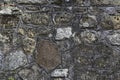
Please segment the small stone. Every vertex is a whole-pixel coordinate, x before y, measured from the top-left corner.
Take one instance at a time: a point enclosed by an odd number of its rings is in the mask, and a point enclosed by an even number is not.
[[[55,18],[53,20],[55,25],[65,25],[71,22],[72,18],[72,14],[64,12],[65,13],[61,13],[55,14]]]
[[[116,12],[115,7],[107,7],[105,11],[109,14],[115,14]]]
[[[120,29],[120,16],[110,16],[111,20],[113,24],[114,29]]]
[[[22,52],[24,51],[18,50],[13,52],[12,52],[5,57],[5,66],[6,64],[5,70],[14,70],[20,67],[21,66],[23,66],[27,64],[27,60],[26,55]]]
[[[91,43],[97,40],[96,35],[93,33],[87,30],[88,31],[85,31],[81,33],[81,37],[83,40],[84,41],[89,42],[87,43]]]
[[[51,77],[67,77],[68,75],[68,69],[56,69],[51,73]]]
[[[27,37],[23,39],[23,48],[25,52],[26,53],[30,54],[33,53],[34,50],[36,45],[36,41],[34,39]]]
[[[58,28],[57,31],[55,39],[57,40],[61,40],[65,38],[70,38],[72,35],[72,28],[70,27],[66,27],[68,28]]]
[[[83,28],[87,28],[96,27],[97,23],[97,20],[95,15],[84,15],[80,20],[80,21],[79,25],[83,27]]]
[[[86,22],[84,23],[83,24],[84,27],[89,27],[89,23]]]
[[[9,41],[9,37],[5,36],[4,37],[1,33],[0,35],[0,42],[4,43]]]
[[[0,10],[0,14],[5,15],[20,14],[21,14],[21,10],[18,8],[14,6],[14,3],[13,5],[11,4],[13,6],[11,6],[7,4],[8,5],[2,5],[2,9]]]
[[[24,35],[25,35],[25,31],[21,28],[19,28],[18,31],[19,34]]]
[[[112,43],[110,44],[116,45],[120,45],[120,33],[116,32],[112,34],[107,36],[108,40]]]
[[[24,3],[29,4],[27,3],[38,4],[43,4],[48,3],[47,0],[16,0],[16,2],[20,3]]]
[[[14,27],[18,24],[19,18],[18,16],[14,15],[0,15],[0,21],[1,19],[0,26],[3,28],[10,29]]]
[[[43,13],[35,13],[37,15],[34,15],[34,13],[24,13],[22,15],[23,22],[27,24],[41,25],[48,25],[49,24],[49,20],[50,18],[49,14]]]
[[[25,69],[20,70],[18,73],[23,80],[39,80],[40,79],[39,75],[40,77],[39,70],[38,66],[34,65],[29,69],[25,68]]]
[[[51,42],[46,40],[47,41],[42,40],[44,41],[40,41],[38,44],[37,49],[38,54],[36,54],[36,62],[44,68],[48,70],[51,70],[55,68],[61,61],[60,55],[57,47],[54,43]]]

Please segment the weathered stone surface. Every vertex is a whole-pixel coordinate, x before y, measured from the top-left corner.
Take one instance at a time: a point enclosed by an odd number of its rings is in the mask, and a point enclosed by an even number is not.
[[[28,24],[41,25],[48,25],[49,23],[50,18],[49,14],[43,13],[36,13],[36,15],[35,15],[32,13],[24,13],[22,16],[24,23]]]
[[[6,4],[8,5],[2,5],[0,12],[0,15],[10,15],[17,14],[21,14],[21,10],[14,5],[15,4],[10,5]]]
[[[113,52],[111,48],[106,45],[102,44],[104,43],[99,43],[101,44],[97,44],[96,46],[84,45],[86,44],[82,45],[84,44],[79,45],[79,48],[75,48],[73,51],[73,54],[75,66],[74,65],[75,71],[74,69],[75,73],[74,71],[75,74],[74,79],[77,80],[91,80],[98,79],[100,74],[103,74],[107,76],[108,78],[107,74],[110,74],[111,73],[111,69],[113,69],[115,68],[110,66],[113,55]],[[103,79],[103,78],[104,77],[100,78]]]
[[[120,45],[120,34],[119,30],[115,32],[114,32],[106,37],[108,38],[108,39],[112,45]]]
[[[14,70],[22,66],[25,66],[27,64],[27,60],[26,55],[22,52],[24,51],[18,50],[13,52],[12,52],[5,57],[5,63],[6,67],[5,65],[5,70]]]
[[[17,0],[18,3],[31,3],[35,4],[35,3],[39,4],[43,4],[48,3],[47,0]]]
[[[45,41],[47,40],[43,41],[45,40],[41,41],[38,43],[37,50],[38,54],[36,56],[36,62],[41,66],[44,68],[48,69],[46,70],[51,70],[55,68],[61,61],[60,55],[57,47],[55,44],[49,41]]]
[[[56,35],[55,39],[57,40],[61,40],[65,38],[70,38],[72,34],[72,28],[70,27],[66,27],[68,28],[58,28],[56,32],[57,32]]]
[[[85,15],[87,16],[84,15],[80,20],[80,24],[79,25],[84,28],[89,28],[94,27],[92,28],[97,27],[97,20],[96,16],[92,15]]]
[[[112,21],[114,25],[113,24],[114,29],[120,29],[120,15],[116,16],[110,16],[111,20]]]
[[[60,13],[54,14],[55,16],[53,20],[54,24],[57,25],[65,25],[72,21],[72,14],[64,12],[65,13]]]
[[[7,28],[10,29],[16,26],[17,26],[19,19],[19,17],[15,15],[0,15],[0,19],[1,17],[0,21],[1,19],[0,25],[2,28],[6,28],[7,30]]]
[[[40,74],[39,71],[40,71],[38,66],[34,65],[29,69],[25,68],[25,69],[20,70],[18,73],[23,80],[39,80],[40,79],[40,75],[39,77]]]
[[[68,75],[68,69],[56,69],[51,73],[51,77],[67,77]]]
[[[93,6],[94,5],[120,5],[120,1],[118,0],[113,0],[115,1],[111,0],[91,0]]]
[[[85,42],[91,43],[96,41],[97,39],[97,35],[95,33],[88,30],[87,30],[83,32],[81,32],[81,39]]]
[[[29,54],[33,53],[34,49],[35,51],[36,41],[34,39],[27,37],[23,39],[23,49],[25,52],[25,53]]]

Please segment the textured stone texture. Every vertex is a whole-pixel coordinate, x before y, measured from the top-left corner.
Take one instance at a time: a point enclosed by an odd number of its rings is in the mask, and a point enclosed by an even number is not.
[[[49,70],[51,70],[55,68],[58,64],[60,64],[61,61],[60,54],[59,54],[57,46],[53,43],[49,41],[41,41],[38,43],[37,50],[38,54],[35,56],[37,57],[36,62],[43,67]]]
[[[120,80],[120,29],[120,0],[0,0],[0,80]]]

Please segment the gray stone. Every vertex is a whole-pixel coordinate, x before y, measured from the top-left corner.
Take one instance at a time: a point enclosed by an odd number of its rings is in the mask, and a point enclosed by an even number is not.
[[[66,27],[68,28],[58,28],[57,31],[55,39],[57,40],[61,40],[65,38],[70,38],[72,35],[72,28],[70,27]]]
[[[0,42],[4,43],[9,41],[9,37],[5,36],[4,37],[1,33],[0,35]]]
[[[21,10],[18,8],[14,6],[11,6],[7,4],[8,5],[2,5],[0,12],[0,14],[5,15],[20,14],[21,14]]]
[[[68,75],[68,69],[56,69],[51,73],[51,77],[67,77]]]
[[[42,4],[47,3],[47,0],[15,0],[19,3],[38,3]]]
[[[84,41],[90,43],[91,43],[97,40],[97,38],[95,34],[95,33],[92,32],[88,30],[85,31],[81,33],[81,37],[83,40]]]
[[[22,52],[24,51],[19,50],[12,52],[5,57],[5,67],[6,65],[5,70],[14,70],[22,66],[25,66],[27,64],[27,60],[26,55]]]
[[[25,53],[30,54],[32,54],[35,49],[36,43],[36,41],[34,39],[27,37],[23,39],[23,51],[24,49]]]
[[[116,45],[120,45],[120,33],[118,32],[116,32],[112,34],[107,36],[107,37],[111,44]]]
[[[29,69],[25,68],[25,69],[20,70],[18,73],[23,80],[39,80],[40,78],[39,67],[35,65],[34,65]]]

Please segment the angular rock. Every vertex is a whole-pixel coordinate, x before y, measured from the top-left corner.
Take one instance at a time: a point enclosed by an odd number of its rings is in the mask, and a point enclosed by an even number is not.
[[[55,16],[53,20],[54,24],[57,25],[64,25],[71,24],[72,16],[72,14],[64,12],[65,13],[59,13],[55,14]]]
[[[70,27],[66,27],[68,28],[58,28],[57,31],[55,39],[57,40],[61,40],[65,38],[70,38],[72,34],[72,28]]]
[[[10,5],[2,7],[2,10],[0,10],[0,14],[3,15],[10,15],[17,14],[21,14],[21,10],[18,8],[14,6],[8,6]]]
[[[118,0],[113,0],[115,1],[111,0],[91,0],[93,6],[94,5],[120,5],[120,1]]]
[[[97,20],[95,15],[89,15],[85,16],[85,14],[80,20],[80,21],[79,25],[83,27],[84,28],[92,28],[93,26],[93,28],[97,26]]]
[[[40,75],[38,66],[34,65],[29,69],[25,68],[25,69],[20,70],[18,73],[20,77],[24,80],[39,80],[40,79]]]
[[[97,35],[96,37],[95,33],[91,32],[87,30],[87,31],[82,32],[81,35],[81,39],[86,42],[91,43],[97,40]]]
[[[19,19],[19,17],[15,15],[0,15],[0,19],[1,17],[0,21],[1,19],[0,25],[2,28],[11,29],[16,26],[17,26]]]
[[[34,13],[24,13],[22,15],[23,22],[27,24],[41,25],[48,25],[49,23],[50,18],[49,14],[43,13],[35,13],[37,15],[34,15]]]
[[[34,39],[27,37],[23,39],[23,48],[25,52],[25,53],[29,54],[33,53],[34,49],[35,51],[36,41]]]
[[[5,70],[14,70],[22,66],[25,66],[27,64],[27,60],[26,55],[22,52],[24,51],[18,50],[13,52],[12,52],[5,57],[5,66],[6,64]]]
[[[110,16],[111,20],[114,25],[113,24],[114,29],[120,29],[120,15],[116,16]]]
[[[120,45],[120,32],[114,32],[114,33],[107,36],[108,39],[112,45]]]
[[[68,75],[68,69],[56,69],[51,73],[51,77],[67,77]]]
[[[36,61],[39,65],[48,70],[51,70],[55,68],[61,61],[60,55],[57,47],[55,44],[49,41],[44,40],[46,41],[43,40],[38,43],[37,50],[38,54],[36,54]]]
[[[9,37],[5,36],[4,37],[1,33],[0,35],[0,42],[4,43],[9,41]]]
[[[27,4],[31,3],[36,4],[43,4],[48,3],[47,0],[15,0],[19,3],[26,3],[24,4],[28,3]]]

